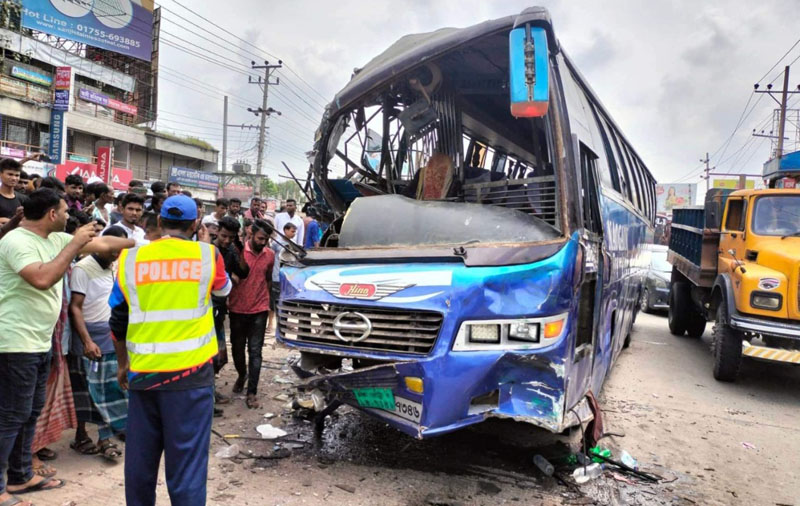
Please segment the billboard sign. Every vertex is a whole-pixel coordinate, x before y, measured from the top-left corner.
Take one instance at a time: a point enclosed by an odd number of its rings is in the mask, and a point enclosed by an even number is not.
[[[130,105],[111,98],[104,94],[85,88],[79,88],[79,98],[83,100],[116,110],[127,114],[136,115],[138,110],[136,106]]]
[[[656,184],[657,213],[662,213],[671,214],[673,208],[694,205],[697,185],[693,183],[676,183],[672,184]]]
[[[38,72],[33,71],[26,68],[14,65],[11,70],[11,76],[37,84],[48,87],[52,85],[53,80],[51,76]]]
[[[54,97],[53,110],[66,111],[69,109],[72,79],[72,69],[68,66],[56,67],[56,75]]]
[[[101,178],[106,184],[109,180],[112,166],[113,150],[112,146],[101,146],[97,148],[97,176]]]
[[[51,163],[58,164],[62,162],[65,158],[66,149],[67,133],[66,116],[64,110],[58,110],[54,108],[51,111],[48,153]]]
[[[147,61],[151,61],[152,47],[153,0],[23,0],[22,19],[22,26],[49,34]]]
[[[733,189],[740,189],[740,183],[739,179],[716,179],[712,181],[712,188]],[[746,181],[745,185],[745,189],[755,189],[755,181],[751,179]]]
[[[55,170],[48,174],[57,178],[63,182],[69,174],[77,174],[86,182],[93,178],[100,178],[96,164],[80,162],[68,161],[66,163],[55,165]],[[113,168],[110,182],[113,189],[123,191],[128,190],[128,186],[133,177],[133,173],[131,170],[119,168]]]
[[[178,183],[182,186],[193,187],[202,189],[211,190],[216,192],[219,188],[220,180],[219,176],[209,173],[194,169],[179,167],[170,167],[168,181]]]

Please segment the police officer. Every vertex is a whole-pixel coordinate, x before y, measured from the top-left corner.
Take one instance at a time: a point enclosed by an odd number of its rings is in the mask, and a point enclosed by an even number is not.
[[[130,506],[151,506],[155,504],[157,476],[162,451],[165,457],[166,480],[172,506],[205,505],[209,443],[212,420],[214,370],[211,362],[218,350],[210,296],[226,296],[231,288],[222,257],[208,241],[208,233],[201,229],[198,235],[207,242],[189,241],[197,227],[197,206],[190,197],[177,195],[165,199],[159,217],[162,239],[123,252],[119,260],[119,271],[109,302],[112,308],[111,325],[117,353],[120,385],[130,390],[125,465],[126,503]]]

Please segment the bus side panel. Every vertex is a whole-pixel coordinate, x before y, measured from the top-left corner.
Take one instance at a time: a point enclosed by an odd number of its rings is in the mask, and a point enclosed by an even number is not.
[[[644,222],[641,217],[637,216],[629,205],[604,195],[602,202],[602,209],[604,228],[604,244],[605,270],[608,275],[604,280],[602,303],[602,318],[599,332],[595,339],[595,351],[592,384],[592,391],[598,394],[631,328],[641,282],[638,258],[650,228]]]

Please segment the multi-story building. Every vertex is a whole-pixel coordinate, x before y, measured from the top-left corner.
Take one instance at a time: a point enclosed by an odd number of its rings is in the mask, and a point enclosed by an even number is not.
[[[28,13],[17,0],[1,0],[0,5],[0,155],[21,157],[27,152],[48,151],[51,111],[54,99],[53,87],[57,67],[70,66],[74,77],[68,111],[64,115],[67,128],[65,166],[90,166],[96,162],[97,147],[113,145],[113,168],[127,175],[122,179],[158,180],[167,181],[172,167],[188,168],[210,173],[217,170],[219,152],[203,140],[156,132],[151,128],[157,118],[158,54],[160,15],[158,8],[152,11],[152,52],[148,61],[112,50],[96,47],[25,27],[24,18],[38,13]],[[215,192],[198,188],[198,195],[207,200],[213,200]]]

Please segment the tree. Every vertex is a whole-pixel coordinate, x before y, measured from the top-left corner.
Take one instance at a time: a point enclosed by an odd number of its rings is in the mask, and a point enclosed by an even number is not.
[[[262,197],[275,197],[279,194],[278,185],[267,177],[261,178],[260,188]]]

